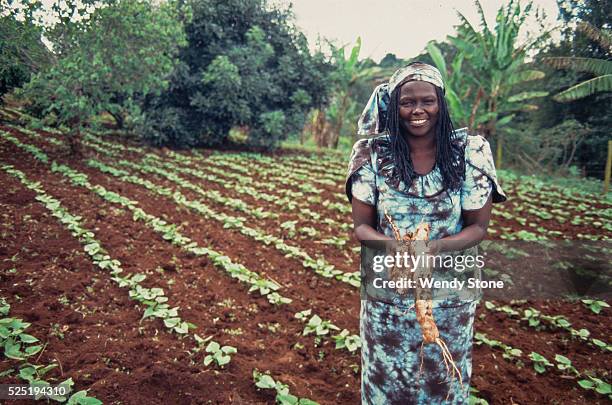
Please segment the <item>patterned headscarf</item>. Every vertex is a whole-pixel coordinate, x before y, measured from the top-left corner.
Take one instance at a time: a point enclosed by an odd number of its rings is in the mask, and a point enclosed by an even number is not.
[[[358,123],[358,135],[372,135],[382,133],[386,126],[387,112],[390,99],[390,94],[397,88],[409,81],[426,81],[444,90],[444,86],[441,74],[439,70],[433,66],[420,62],[415,62],[397,70],[391,77],[388,83],[383,83],[375,88],[360,117]]]

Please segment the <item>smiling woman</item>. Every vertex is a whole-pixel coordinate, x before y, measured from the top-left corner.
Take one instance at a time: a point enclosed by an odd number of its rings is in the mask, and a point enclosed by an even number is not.
[[[498,182],[488,141],[479,136],[468,136],[466,129],[454,130],[444,97],[444,87],[439,70],[429,65],[417,62],[398,70],[388,82],[376,88],[360,119],[360,134],[376,136],[358,141],[353,148],[346,185],[347,198],[351,201],[355,234],[361,242],[403,239],[425,225],[429,230],[428,253],[455,252],[471,248],[486,236],[492,202],[503,202],[506,198]],[[427,299],[417,299],[399,292],[392,298],[361,300],[360,329],[362,344],[362,404],[415,404],[468,403],[474,314],[479,297],[479,290],[465,295],[445,294],[434,286]],[[456,278],[463,282],[475,274],[457,273],[457,268],[445,270],[434,268],[431,278],[444,282]],[[439,341],[447,343],[421,345]]]
[[[437,122],[439,109],[438,102],[438,97],[434,85],[430,83],[418,81],[404,83],[400,90],[399,113],[402,123],[404,129],[414,136],[420,136],[433,135]]]

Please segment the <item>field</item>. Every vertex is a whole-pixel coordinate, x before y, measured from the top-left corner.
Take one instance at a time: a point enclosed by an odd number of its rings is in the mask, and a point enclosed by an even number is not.
[[[2,316],[30,323],[25,333],[38,340],[1,336],[5,351],[1,369],[3,383],[39,378],[55,384],[72,377],[75,390],[83,390],[106,403],[201,403],[222,404],[297,403],[297,397],[325,404],[359,404],[359,247],[351,235],[350,208],[343,193],[345,157],[285,151],[275,155],[223,152],[157,150],[117,141],[109,134],[86,134],[83,159],[67,158],[65,138],[55,130],[34,130],[2,123],[0,127],[0,206],[2,214],[0,257],[0,295],[6,300]],[[560,404],[609,403],[612,362],[610,308],[569,301],[482,302],[477,313],[472,382],[474,396],[495,404],[556,403]],[[608,240],[611,236],[612,203],[600,196],[581,194],[532,179],[519,178],[504,172],[501,181],[510,201],[495,207],[489,237],[507,240],[557,239]],[[27,364],[56,365],[47,371],[22,372]],[[17,119],[15,112],[4,113]]]

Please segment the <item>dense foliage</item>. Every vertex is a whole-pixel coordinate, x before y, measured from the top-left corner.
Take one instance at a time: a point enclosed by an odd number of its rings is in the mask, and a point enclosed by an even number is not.
[[[28,82],[32,73],[38,71],[49,63],[51,59],[51,55],[41,40],[41,28],[33,23],[31,14],[27,14],[19,20],[16,13],[6,9],[7,13],[0,16],[0,105],[2,101],[2,96],[14,88],[19,87]]]
[[[69,126],[72,130],[72,150],[77,153],[80,130],[93,117],[107,111],[121,124],[128,117],[136,121],[139,117],[139,99],[149,94],[159,94],[168,84],[166,79],[175,64],[175,56],[178,46],[184,43],[183,29],[175,15],[176,10],[171,3],[155,7],[150,1],[114,1],[97,9],[86,18],[78,21],[65,22],[56,40],[58,51],[58,62],[36,75],[25,87],[23,94],[30,100],[32,109],[44,116],[54,116],[56,123]]]
[[[328,93],[327,86],[330,67],[321,54],[310,55],[305,37],[290,24],[292,16],[290,11],[278,9],[261,0],[233,1],[207,0],[191,2],[193,18],[186,26],[188,44],[180,53],[180,65],[173,73],[169,89],[158,97],[151,97],[146,101],[143,137],[153,144],[184,147],[198,145],[218,146],[227,141],[231,128],[239,127],[248,135],[247,142],[251,145],[270,147],[290,134],[301,132],[308,110],[325,102]]]
[[[535,172],[545,171],[552,172],[573,167],[572,172],[602,178],[605,164],[612,117],[609,107],[612,102],[612,93],[596,93],[570,102],[557,102],[551,97],[540,98],[536,103],[538,110],[528,113],[520,114],[511,129],[514,142],[509,147],[509,156],[515,164]],[[597,29],[604,29],[609,26],[609,22],[612,15],[612,1],[581,1],[559,1],[561,16],[565,23],[560,42],[551,44],[538,52],[532,64],[545,72],[546,77],[538,82],[535,88],[547,91],[553,96],[577,84],[593,78],[595,74],[587,72],[577,72],[570,69],[558,70],[542,62],[549,57],[577,57],[610,60],[612,50],[586,35],[584,31],[576,28],[577,23],[588,23]]]

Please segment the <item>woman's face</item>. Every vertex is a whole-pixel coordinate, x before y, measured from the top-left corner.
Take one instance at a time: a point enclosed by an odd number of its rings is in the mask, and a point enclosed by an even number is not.
[[[402,85],[400,90],[399,109],[400,120],[404,129],[411,135],[416,137],[420,137],[428,135],[434,136],[439,110],[439,105],[437,96],[434,85],[428,82],[420,81],[409,81]]]

